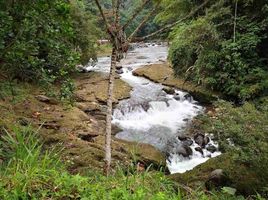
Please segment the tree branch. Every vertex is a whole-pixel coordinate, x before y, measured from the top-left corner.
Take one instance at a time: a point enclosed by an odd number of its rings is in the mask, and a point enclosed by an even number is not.
[[[151,0],[145,0],[140,6],[136,8],[131,18],[130,17],[124,25],[123,24],[123,29],[124,31],[126,27],[128,27],[131,22],[136,18],[139,13],[143,10],[147,3],[151,2]]]
[[[95,0],[95,2],[99,10],[104,21],[105,25],[107,29],[108,30],[110,26],[107,20],[105,15],[104,14],[103,10],[99,2],[99,0]]]
[[[116,26],[119,26],[119,14],[120,0],[116,0],[115,7],[115,15],[114,13],[115,18],[115,22]]]
[[[145,40],[158,34],[170,29],[171,28],[185,20],[191,17],[196,14],[199,10],[208,4],[210,0],[207,0],[205,1],[199,6],[190,12],[189,14],[175,22],[170,24],[168,24],[160,29],[146,36],[134,39],[140,41]]]
[[[157,3],[157,4],[153,10],[145,16],[143,20],[131,34],[128,38],[129,43],[130,42],[134,39],[133,38],[144,25],[149,19],[154,13],[155,15],[155,11],[159,8],[160,3]]]

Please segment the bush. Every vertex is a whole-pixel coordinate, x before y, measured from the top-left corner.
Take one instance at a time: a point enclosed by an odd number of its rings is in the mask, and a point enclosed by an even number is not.
[[[176,75],[185,77],[187,79],[213,90],[219,91],[227,97],[233,100],[238,100],[242,101],[255,98],[257,96],[266,96],[268,89],[268,76],[267,63],[268,59],[267,48],[267,29],[268,31],[267,20],[268,4],[264,1],[254,1],[250,2],[244,1],[239,1],[238,6],[238,16],[236,20],[236,28],[235,37],[233,32],[234,22],[233,10],[234,8],[234,3],[227,1],[218,1],[217,3],[213,3],[203,16],[200,16],[193,20],[177,26],[170,35],[172,39],[172,43],[169,54],[169,58],[173,66]]]
[[[26,1],[22,3],[17,1],[1,1],[0,6],[0,71],[4,74],[11,80],[16,79],[24,81],[41,83],[43,86],[50,87],[52,84],[66,82],[72,72],[76,71],[75,66],[80,62],[84,63],[91,57],[95,57],[95,41],[97,40],[98,30],[95,25],[93,16],[86,12],[83,1],[73,1],[69,2],[64,0],[52,0],[46,1],[42,0],[40,1]]]
[[[255,105],[247,102],[242,107],[235,107],[230,103],[222,101],[217,102],[215,106],[217,111],[213,117],[201,116],[200,127],[207,133],[212,134],[216,137],[223,152],[227,152],[232,155],[231,159],[234,160],[237,166],[243,166],[255,173],[257,178],[264,188],[268,186],[268,173],[267,169],[268,161],[268,136],[267,132],[268,122],[268,114],[267,110],[268,108],[267,97],[266,100],[262,100],[263,104],[259,104],[259,109],[256,109]]]

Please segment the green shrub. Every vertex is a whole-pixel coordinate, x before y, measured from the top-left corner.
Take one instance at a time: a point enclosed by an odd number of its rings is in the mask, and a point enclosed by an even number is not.
[[[95,23],[95,18],[91,14],[87,12],[83,1],[73,1],[69,2],[64,0],[35,1],[31,0],[22,3],[17,1],[0,1],[0,72],[4,74],[11,80],[16,79],[29,82],[36,82],[47,88],[56,83],[64,84],[65,89],[67,85],[66,82],[69,78],[71,73],[76,71],[75,66],[80,62],[85,63],[91,57],[96,57],[95,49],[95,45],[99,31]]]
[[[230,159],[234,160],[237,166],[243,166],[255,173],[259,182],[263,184],[263,188],[267,187],[268,173],[267,169],[268,163],[268,136],[267,132],[268,122],[268,114],[267,110],[268,106],[267,101],[262,100],[264,103],[262,104],[260,109],[257,109],[253,103],[246,103],[240,107],[235,107],[230,103],[222,101],[217,102],[215,106],[217,111],[213,117],[201,116],[200,119],[200,128],[207,133],[212,134],[216,137],[223,152],[227,152],[232,155]]]
[[[238,15],[236,19],[236,30],[234,36],[234,17],[233,15],[234,3],[230,1],[223,1],[211,2],[212,5],[208,8],[204,14],[190,21],[180,24],[174,29],[170,35],[172,42],[169,53],[169,57],[176,75],[185,77],[186,79],[214,90],[219,91],[227,97],[233,100],[242,100],[252,99],[258,96],[266,96],[268,89],[268,73],[267,66],[268,56],[266,47],[268,35],[267,36],[268,25],[267,21],[268,5],[266,1],[254,1],[250,2],[246,1],[238,1]]]

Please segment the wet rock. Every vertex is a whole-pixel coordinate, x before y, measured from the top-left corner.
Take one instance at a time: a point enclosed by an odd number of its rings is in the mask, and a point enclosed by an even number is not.
[[[196,147],[195,150],[199,152],[203,155],[203,151],[201,147]]]
[[[126,68],[130,71],[132,71],[134,69],[131,67]]]
[[[143,83],[142,85],[148,85],[149,83],[148,81],[147,83]]]
[[[186,118],[182,120],[185,122],[188,122],[189,120],[190,119]]]
[[[143,109],[143,110],[147,112],[149,110],[150,106],[149,102],[145,102],[141,104],[141,105]]]
[[[123,68],[121,65],[119,65],[115,67],[117,68],[115,69],[119,70]]]
[[[183,141],[183,145],[184,144],[188,146],[191,146],[193,143],[192,139],[188,138],[186,139],[188,140]]]
[[[205,139],[205,135],[201,133],[197,133],[194,137],[194,139],[195,143],[199,145],[200,147],[204,148],[205,146],[205,142],[204,137]]]
[[[217,151],[217,149],[214,145],[210,145],[206,148],[209,152],[213,153]]]
[[[192,100],[192,96],[189,94],[185,94],[184,97],[185,100],[190,101]]]
[[[178,135],[178,139],[182,142],[182,144],[189,146],[190,146],[194,143],[193,142],[191,138],[184,135],[180,135],[179,137]]]
[[[204,145],[206,145],[210,142],[210,138],[207,136],[205,136],[204,139]]]
[[[118,74],[123,74],[124,73],[122,67],[121,69],[117,69],[116,72]]]
[[[179,135],[178,138],[180,141],[184,141],[187,140],[188,137],[184,135]]]
[[[182,100],[181,99],[180,95],[176,94],[175,96],[174,94],[174,99],[178,101]]]
[[[173,88],[169,87],[164,87],[162,90],[168,94],[174,94],[175,92],[175,90]]]
[[[183,144],[176,149],[176,153],[183,156],[184,157],[188,157],[193,154],[192,149],[187,145],[185,144]]]
[[[143,56],[139,56],[135,58],[139,59],[147,59],[149,57]]]

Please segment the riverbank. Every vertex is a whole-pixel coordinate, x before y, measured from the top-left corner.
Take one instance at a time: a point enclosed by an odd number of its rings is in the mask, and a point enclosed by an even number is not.
[[[92,72],[84,74],[80,74],[74,78],[76,87],[75,96],[75,101],[72,106],[67,105],[60,102],[53,98],[45,96],[44,92],[36,86],[30,85],[15,85],[13,89],[17,91],[16,97],[16,101],[12,101],[10,96],[0,99],[0,125],[8,130],[12,130],[16,126],[31,126],[35,129],[39,129],[38,133],[44,143],[45,148],[52,148],[56,146],[63,148],[62,153],[62,159],[72,173],[82,173],[88,171],[88,169],[101,171],[104,164],[103,160],[104,158],[105,125],[106,95],[108,80],[107,75],[101,73]],[[156,169],[165,166],[165,157],[152,146],[144,144],[138,144],[134,142],[126,142],[115,138],[114,135],[121,130],[113,125],[113,139],[112,146],[113,168],[118,164],[125,166],[129,166],[133,161],[133,156],[138,161],[144,163],[147,167],[152,163]],[[131,89],[129,85],[117,78],[115,82],[114,104],[116,105],[118,101],[129,97]]]
[[[160,83],[167,86],[176,88],[190,93],[194,98],[196,100],[202,104],[211,104],[211,103],[219,98],[219,94],[216,93],[208,90],[199,86],[195,85],[190,82],[184,80],[174,76],[174,74],[173,70],[167,62],[163,62],[160,64],[153,64],[145,66],[134,71],[133,70],[133,75],[144,77],[154,82],[159,83]]]
[[[172,91],[172,88],[178,88],[188,92],[197,100],[201,103],[210,104],[214,105],[208,107],[205,113],[194,118],[190,126],[185,130],[185,134],[191,136],[197,134],[213,134],[215,139],[220,143],[220,148],[223,154],[215,158],[211,158],[206,162],[183,174],[178,173],[170,176],[171,179],[181,184],[185,184],[191,188],[218,189],[226,186],[234,188],[241,194],[247,195],[254,194],[255,191],[262,191],[266,184],[268,178],[267,173],[263,172],[263,164],[261,164],[266,162],[265,155],[267,155],[265,138],[267,139],[264,129],[267,124],[268,119],[267,112],[267,98],[263,98],[255,102],[247,102],[243,105],[239,107],[235,107],[229,102],[225,102],[218,97],[219,95],[214,94],[200,87],[195,86],[178,78],[174,78],[172,69],[165,63],[161,64],[149,65],[138,69],[133,72],[134,75],[148,78],[153,81],[168,86],[167,91]],[[251,154],[250,151],[255,151],[262,152],[262,159],[260,163],[254,159],[255,153]],[[256,138],[264,138],[260,141]],[[230,141],[236,141],[233,143],[230,144]]]

